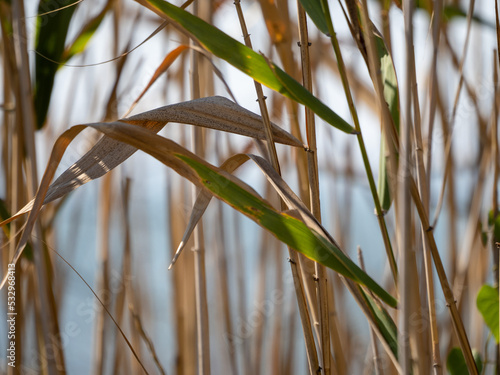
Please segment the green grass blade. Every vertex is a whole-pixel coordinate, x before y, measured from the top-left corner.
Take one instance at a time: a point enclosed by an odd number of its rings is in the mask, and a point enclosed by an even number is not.
[[[35,47],[36,52],[35,67],[34,104],[37,117],[37,128],[41,129],[46,119],[56,72],[59,66],[56,62],[60,62],[64,51],[66,37],[72,16],[77,6],[73,6],[48,14],[38,17]],[[41,14],[53,9],[53,0],[41,0],[38,9],[38,13]],[[59,7],[63,7],[74,2],[74,0],[62,0],[57,3]]]
[[[284,213],[277,212],[268,203],[247,191],[226,177],[194,159],[187,156],[178,154],[177,157],[185,162],[199,177],[203,185],[215,195],[240,212],[244,214],[269,231],[284,243],[302,253],[306,256],[367,287],[383,301],[393,307],[397,307],[397,301],[341,251],[325,238],[307,227],[302,221]]]
[[[363,295],[373,315],[374,319],[377,324],[379,329],[396,358],[398,357],[398,338],[397,327],[393,320],[387,311],[378,305],[371,296],[364,292],[363,291]]]
[[[270,67],[264,57],[229,36],[217,28],[181,9],[163,0],[144,0],[157,10],[190,33],[195,38],[209,51],[218,57],[224,60],[259,82],[291,99],[296,101],[310,108],[321,118],[336,128],[347,133],[355,133],[354,128],[313,95],[298,82],[273,63]]]
[[[74,56],[84,51],[88,43],[91,39],[94,34],[99,27],[107,12],[111,3],[108,3],[102,11],[94,18],[88,22],[72,43],[64,52],[62,57],[62,61],[66,62]]]

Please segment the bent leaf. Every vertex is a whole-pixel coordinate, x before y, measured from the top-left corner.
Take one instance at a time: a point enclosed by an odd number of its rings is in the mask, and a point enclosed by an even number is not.
[[[329,124],[347,133],[355,133],[355,129],[312,94],[298,82],[273,63],[270,67],[264,57],[229,36],[220,30],[197,17],[167,2],[160,0],[138,0],[142,3],[146,3],[151,6],[161,15],[170,19],[174,23],[179,25],[196,39],[210,52],[234,66],[257,81],[293,100],[298,102],[308,107]]]
[[[265,159],[255,155],[247,154],[246,159],[250,158],[259,166],[275,189],[290,207],[298,210],[303,221],[285,213],[278,212],[266,202],[226,179],[225,175],[208,170],[196,160],[181,156],[198,174],[204,187],[218,197],[268,230],[280,240],[309,258],[328,267],[360,284],[364,285],[392,307],[396,307],[396,301],[348,257],[342,251],[336,243],[321,226],[279,175]],[[188,228],[183,238],[183,242],[186,242],[192,230],[201,216],[209,201],[208,197],[202,196],[197,201],[195,214],[191,216]],[[242,155],[232,161],[232,167],[226,169],[234,169],[243,163],[245,159]]]
[[[168,268],[171,269],[177,260],[192,234],[197,224],[200,220],[209,204],[213,196],[208,190],[202,189],[199,193],[194,205],[186,228],[180,243]],[[249,159],[247,155],[243,154],[237,154],[226,160],[220,167],[221,170],[230,173],[234,172],[240,166]]]
[[[278,212],[249,186],[235,177],[213,166],[174,142],[159,136],[152,131],[124,122],[114,122],[107,124],[98,124],[78,125],[69,129],[57,140],[34,202],[34,206],[20,240],[14,259],[15,262],[19,257],[32,229],[46,195],[50,181],[54,174],[65,150],[74,137],[86,127],[91,127],[113,139],[127,144],[131,147],[143,150],[198,186],[207,189],[213,194],[253,220],[285,243],[301,252],[308,257],[367,287],[382,300],[394,308],[398,302],[374,281],[331,242],[316,230],[310,228],[303,222],[287,214]]]
[[[156,81],[171,65],[180,55],[181,53],[189,47],[185,45],[181,45],[176,48],[173,51],[169,52],[155,72],[147,85],[140,94],[137,99],[135,99],[130,108],[125,116],[129,114],[135,106],[149,89]]]
[[[121,120],[153,131],[156,133],[162,129],[168,121],[194,125],[246,136],[258,139],[265,140],[265,135],[261,117],[223,97],[215,96],[184,102],[162,107]],[[78,187],[92,180],[97,179],[123,162],[136,152],[136,148],[103,136],[98,143],[73,165],[60,175],[50,187],[44,202],[46,204],[67,194]],[[302,143],[290,134],[275,124],[271,124],[273,137],[276,142],[297,147],[305,147]],[[32,209],[34,201],[31,201],[22,209],[8,220],[11,221],[28,212]],[[0,224],[5,224],[7,220]]]

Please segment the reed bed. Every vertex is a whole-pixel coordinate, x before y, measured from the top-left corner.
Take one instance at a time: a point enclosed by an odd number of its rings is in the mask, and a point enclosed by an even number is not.
[[[9,374],[398,374],[499,374],[499,304],[500,215],[499,206],[498,66],[500,61],[500,25],[497,1],[327,0],[187,1],[183,3],[160,0],[0,0],[2,90],[0,207],[2,288],[0,305],[7,324],[0,326],[1,372]]]

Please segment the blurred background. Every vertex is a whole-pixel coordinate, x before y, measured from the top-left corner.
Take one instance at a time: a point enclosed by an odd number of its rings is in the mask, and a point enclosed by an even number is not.
[[[22,291],[17,298],[23,309],[17,325],[21,341],[19,374],[47,373],[39,344],[42,325],[57,321],[67,374],[134,374],[142,371],[110,317],[75,271],[94,289],[130,341],[149,373],[194,374],[197,370],[193,243],[189,243],[172,270],[167,270],[186,227],[193,206],[191,184],[153,158],[139,151],[105,177],[87,184],[45,208],[40,217],[48,285],[53,297],[53,309],[45,313],[37,297],[40,279],[35,274],[32,249],[25,251],[20,261]],[[41,178],[56,138],[72,125],[121,119],[142,93],[167,55],[181,44],[190,44],[186,36],[170,25],[151,36],[164,20],[132,0],[86,0],[60,11],[70,1],[0,0],[2,28],[1,57],[1,134],[0,198],[11,215],[33,197],[25,162],[16,159],[19,116],[15,111],[21,104],[12,93],[17,79],[27,71],[12,72],[10,43],[15,46],[17,9],[24,9],[29,77],[35,93],[38,129],[32,133],[36,154],[29,157]],[[434,233],[451,283],[462,291],[460,308],[472,346],[483,354],[485,373],[492,374],[495,366],[487,364],[488,354],[494,357],[494,346],[474,302],[482,283],[493,283],[491,248],[480,239],[488,235],[487,218],[496,184],[492,168],[480,164],[490,144],[496,90],[493,73],[497,47],[494,0],[476,2],[469,32],[467,25],[468,1],[445,1],[435,78],[430,75],[433,53],[430,2],[420,1],[414,16],[414,48],[425,152],[432,148],[428,169],[431,219],[438,207],[445,171],[448,179]],[[210,342],[210,368],[214,374],[301,374],[308,371],[303,335],[285,246],[250,220],[214,198],[203,217],[203,225]],[[395,294],[371,195],[356,140],[317,119],[318,160],[323,225],[357,263],[357,248],[362,249],[367,273]],[[253,46],[300,81],[300,50],[298,46],[297,2],[262,0],[241,2]],[[330,1],[331,12],[346,66],[371,165],[377,178],[379,171],[381,129],[378,105],[367,67],[352,37],[339,3]],[[374,374],[368,323],[333,271],[327,275],[335,293],[335,314],[342,343],[345,374]],[[314,94],[350,123],[351,119],[330,41],[308,20]],[[211,61],[220,71],[225,83],[215,73],[207,58],[199,58],[201,96],[233,96],[242,107],[260,113],[252,79],[214,56]],[[186,49],[142,96],[130,115],[193,98],[190,87],[191,52]],[[403,13],[396,5],[374,0],[368,3],[373,24],[386,35],[389,24],[391,50],[402,93],[405,87],[404,32]],[[205,159],[216,166],[237,152],[259,153],[249,138],[208,130],[203,133]],[[305,140],[304,108],[291,105],[284,97],[264,87],[272,122]],[[199,3],[199,15],[237,40],[244,42],[233,1],[205,0]],[[302,193],[300,155],[287,146],[276,146],[284,178],[294,191]],[[51,57],[42,52],[54,53],[40,29],[68,11],[73,11],[64,41],[64,51]],[[99,133],[88,128],[71,143],[57,169],[60,175],[96,143]],[[248,163],[234,173],[276,206],[277,198],[258,168]],[[453,345],[450,322],[443,295],[437,286],[435,299],[443,354]],[[191,149],[191,126],[170,123],[159,133]],[[14,245],[5,232],[1,237],[3,270]],[[54,69],[53,87],[35,77],[36,68]],[[0,353],[6,350],[7,325],[0,323]],[[437,107],[432,137],[427,126],[431,104]],[[386,215],[390,235],[394,239],[395,221],[393,207]],[[451,159],[445,163],[445,144],[452,138]],[[438,95],[432,104],[429,95],[431,83],[436,83]],[[45,120],[40,116],[43,99],[49,100]],[[383,356],[385,373],[395,373],[388,359]],[[7,372],[6,357],[0,356],[0,372]],[[5,310],[7,298],[2,290],[0,309]],[[461,86],[452,124],[455,95]],[[21,222],[11,226],[11,234],[20,229]],[[416,231],[415,247],[421,239]],[[55,252],[75,268],[70,268]]]

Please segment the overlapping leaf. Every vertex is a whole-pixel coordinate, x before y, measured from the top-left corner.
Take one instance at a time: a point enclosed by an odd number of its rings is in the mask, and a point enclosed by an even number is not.
[[[376,49],[381,78],[383,86],[383,96],[388,106],[392,121],[396,129],[399,129],[400,116],[399,113],[399,94],[396,73],[392,58],[388,51],[383,38],[374,25],[370,25],[376,45]],[[389,167],[386,153],[387,149],[384,138],[382,136],[380,150],[380,163],[378,183],[378,192],[381,205],[383,210],[388,211],[391,205],[392,199],[389,189],[388,177]],[[325,13],[319,0],[300,0],[301,5],[321,32],[328,35],[328,31]],[[360,21],[356,14],[351,14],[353,26],[353,32],[363,25],[357,25]],[[364,57],[365,44],[358,41],[359,47]],[[352,35],[356,39],[358,35]],[[356,9],[352,12],[355,13]]]
[[[203,45],[209,51],[218,57],[224,60],[262,84],[308,107],[329,124],[347,133],[355,133],[354,128],[313,95],[298,82],[274,64],[269,65],[264,57],[229,36],[217,28],[181,9],[165,1],[159,0],[137,0],[141,3],[148,5],[161,15],[170,19],[175,24],[179,25]]]
[[[172,141],[161,137],[148,129],[123,122],[114,122],[106,124],[77,125],[69,129],[57,140],[27,223],[14,259],[17,260],[26,242],[49,188],[49,184],[54,175],[65,149],[75,136],[86,127],[91,127],[103,133],[113,140],[124,143],[129,147],[141,149],[168,166],[193,183],[207,190],[253,220],[285,243],[313,259],[333,269],[356,282],[366,286],[375,294],[390,306],[396,307],[396,300],[346,256],[325,233],[323,229],[312,221],[308,214],[301,213],[304,222],[285,213],[278,212],[242,181],[222,170],[211,165]],[[269,174],[280,193],[287,203],[300,209],[302,205],[288,187]],[[253,157],[259,164],[259,157]]]
[[[301,252],[308,257],[324,265],[357,282],[366,286],[391,306],[395,307],[395,301],[354,263],[347,257],[326,230],[321,226],[299,198],[265,159],[259,156],[250,154],[245,155],[241,154],[228,159],[220,168],[226,172],[231,172],[250,159],[261,169],[275,189],[290,208],[298,212],[302,220],[297,221],[295,217],[273,211],[269,211],[270,207],[260,205],[255,199],[247,198],[246,204],[235,205],[231,202],[233,191],[237,190],[237,185],[228,190],[229,196],[222,199],[273,233],[278,239]],[[203,214],[210,201],[211,196],[209,192],[221,198],[222,185],[227,182],[220,182],[216,184],[208,177],[211,173],[203,170],[196,161],[186,160],[192,167],[196,169],[203,180],[208,191],[203,191],[199,194],[184,235],[172,263],[176,260],[199,220]],[[277,213],[288,220],[281,220],[275,217]]]
[[[162,107],[121,120],[157,132],[161,130],[167,122],[175,122],[200,126],[259,139],[265,139],[265,135],[261,117],[223,97],[215,96],[184,102]],[[60,176],[49,188],[44,204],[48,203],[67,194],[78,187],[92,180],[100,177],[120,164],[127,159],[135,152],[136,148],[129,145],[124,145],[117,141],[104,136],[92,149]],[[276,142],[297,147],[303,147],[302,143],[290,134],[276,125],[272,124],[273,137]],[[30,211],[34,204],[33,200],[9,220],[14,219]]]

